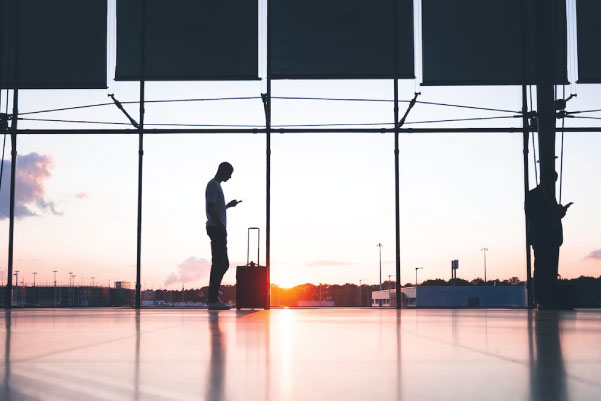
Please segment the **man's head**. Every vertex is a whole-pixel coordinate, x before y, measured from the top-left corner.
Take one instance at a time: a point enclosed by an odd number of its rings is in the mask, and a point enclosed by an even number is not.
[[[232,165],[230,163],[226,162],[222,162],[219,166],[216,174],[215,177],[218,181],[225,182],[229,180],[234,170]]]

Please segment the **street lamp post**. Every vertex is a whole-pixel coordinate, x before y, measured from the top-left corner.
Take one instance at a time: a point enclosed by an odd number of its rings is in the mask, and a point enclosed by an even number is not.
[[[71,288],[71,301],[70,303],[72,307],[73,305],[73,301],[74,293],[73,295],[74,290],[73,287],[74,281],[74,277],[73,272],[69,272],[69,275],[70,279],[69,284]]]
[[[360,279],[359,282],[359,306],[362,306],[362,281],[364,281],[364,279]]]
[[[18,302],[18,273],[21,271],[17,270],[16,270],[14,274],[16,278],[15,293],[15,304],[19,303]]]
[[[57,304],[57,286],[56,275],[58,271],[57,270],[53,270],[54,278],[54,305],[56,308]]]
[[[486,268],[486,253],[488,250],[489,249],[485,247],[480,250],[483,251],[484,259],[484,283],[486,286],[487,281]]]
[[[388,275],[389,286],[388,293],[389,306],[392,306],[390,295],[390,291],[392,283],[391,280],[392,275]]]
[[[382,264],[381,251],[382,245],[383,244],[379,243],[377,245],[379,249],[379,281],[380,285],[379,286],[379,290],[382,291]]]
[[[36,278],[37,272],[33,272],[33,292],[34,304],[37,304],[37,300],[36,285]]]
[[[423,269],[423,267],[417,267],[415,268],[416,274],[416,288],[418,285],[418,271],[419,269]]]

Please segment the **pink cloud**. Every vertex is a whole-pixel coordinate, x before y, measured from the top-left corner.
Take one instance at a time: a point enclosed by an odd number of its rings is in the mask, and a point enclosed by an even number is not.
[[[177,272],[173,272],[169,274],[165,281],[165,286],[176,283],[184,283],[208,278],[210,272],[211,262],[203,258],[198,259],[194,257],[190,257],[177,266]]]
[[[45,182],[52,176],[51,171],[54,167],[54,163],[50,156],[33,153],[17,157],[17,168],[15,174],[15,217],[22,217],[34,216],[45,213],[50,214],[60,215],[61,213],[57,211],[53,202],[45,198]],[[2,175],[2,185],[0,195],[0,219],[9,217],[11,162],[5,159]]]
[[[597,249],[599,250],[595,250],[589,253],[586,258],[589,259],[596,259],[601,260],[601,249]]]

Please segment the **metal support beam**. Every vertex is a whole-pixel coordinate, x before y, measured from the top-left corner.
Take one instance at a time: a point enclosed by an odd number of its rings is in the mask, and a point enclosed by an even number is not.
[[[395,300],[397,309],[401,309],[401,281],[400,258],[400,201],[399,152],[399,124],[398,87],[398,79],[394,78],[394,117],[395,125],[394,139],[395,183],[395,263],[396,285]]]
[[[17,130],[17,135],[75,135],[79,136],[90,135],[137,135],[141,132],[147,135],[170,135],[193,134],[229,134],[233,135],[246,134],[261,134],[266,132],[265,128],[241,129],[201,128],[179,129],[156,129],[148,128],[139,130],[131,129],[29,129]],[[464,133],[523,133],[523,127],[461,127],[457,128],[399,128],[399,134],[416,134],[441,133],[445,134]],[[276,128],[271,128],[270,133],[287,134],[344,133],[348,134],[365,133],[377,134],[394,133],[395,128]],[[569,127],[564,129],[564,133],[601,133],[601,126],[599,127]]]
[[[15,190],[17,159],[17,118],[12,118],[11,123],[11,164],[10,187],[9,217],[8,262],[7,282],[5,307],[10,308],[12,307],[12,298],[13,288],[12,283],[14,256],[14,229],[15,217],[14,213],[15,209]],[[19,92],[17,88],[13,92],[13,116],[18,115],[18,100]]]
[[[528,220],[526,214],[526,197],[530,188],[529,187],[529,163],[528,159],[529,149],[529,143],[530,129],[528,117],[527,89],[526,85],[522,85],[522,108],[523,140],[523,149],[524,199],[525,236],[526,242],[526,251],[527,295],[528,307],[531,308],[533,303],[532,292],[531,254],[528,233]]]
[[[550,2],[540,0],[535,2],[534,14],[536,29],[535,33],[536,47],[537,101],[537,117],[540,167],[541,177],[547,173],[555,171],[555,150],[556,122],[554,86],[557,74],[555,61],[556,43],[553,42],[556,16],[555,2]]]
[[[141,30],[140,53],[140,81],[139,126],[138,133],[139,137],[138,164],[138,191],[137,214],[137,238],[136,269],[135,308],[140,310],[141,304],[141,252],[142,230],[142,201],[143,179],[143,158],[144,152],[143,148],[144,124],[145,81],[145,48],[146,24],[145,20],[146,8],[146,0],[142,0],[141,17]]]
[[[271,247],[271,231],[270,227],[271,211],[271,23],[270,0],[267,0],[267,19],[266,24],[267,28],[266,41],[266,95],[264,96],[266,125],[265,131],[266,137],[266,227],[266,259],[267,281],[267,302],[266,309],[270,309],[271,289],[270,271],[271,265],[270,253]]]
[[[554,105],[554,84],[539,84],[537,87],[537,121],[538,129],[539,159],[540,173],[542,178],[548,172],[556,171],[555,163],[556,155],[556,115]]]
[[[395,106],[394,110],[395,126],[395,208],[395,221],[396,243],[396,283],[398,290],[396,293],[397,308],[400,309],[401,297],[400,289],[401,285],[400,254],[400,199],[399,154],[399,132],[410,112],[415,105],[417,98],[421,93],[417,92],[414,96],[401,120],[398,120],[399,113],[398,100],[398,79],[394,79],[394,90]]]
[[[10,49],[8,53],[12,54],[14,87],[13,96],[11,128],[11,167],[9,213],[9,230],[7,291],[6,295],[5,308],[12,308],[12,281],[14,257],[14,241],[15,203],[17,156],[18,113],[19,99],[18,81],[19,34],[18,23],[20,12],[19,2],[14,2],[14,20],[10,20],[6,25],[15,30],[13,43],[14,48]],[[7,5],[7,19],[10,19],[11,10]],[[8,60],[12,60],[9,55]]]
[[[398,53],[397,46],[398,22],[396,17],[398,13],[398,0],[394,0],[392,13],[393,17],[393,68],[394,78],[393,82],[394,88],[394,137],[395,185],[395,273],[396,289],[395,294],[396,308],[401,309],[401,280],[400,257],[400,204],[399,149],[399,129],[402,124],[399,121],[399,106],[398,79],[397,75],[398,65]]]

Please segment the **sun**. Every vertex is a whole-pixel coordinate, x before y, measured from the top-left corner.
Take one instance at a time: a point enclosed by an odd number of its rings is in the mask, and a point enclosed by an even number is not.
[[[272,281],[274,282],[272,283],[276,285],[279,287],[284,289],[288,289],[292,288],[297,285],[293,280],[291,277],[283,277]]]

